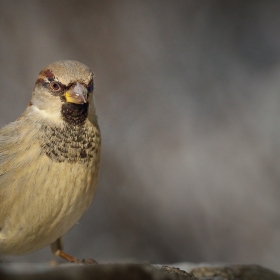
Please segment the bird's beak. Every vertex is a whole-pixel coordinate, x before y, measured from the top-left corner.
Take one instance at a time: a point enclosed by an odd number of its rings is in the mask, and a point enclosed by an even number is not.
[[[87,103],[87,89],[82,85],[78,83],[74,86],[74,87],[68,90],[65,94],[66,101],[70,103],[81,104]]]

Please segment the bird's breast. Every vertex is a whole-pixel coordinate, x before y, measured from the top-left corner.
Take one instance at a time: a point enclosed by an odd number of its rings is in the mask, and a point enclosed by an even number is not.
[[[80,128],[42,126],[36,135],[37,140],[29,150],[22,150],[7,159],[6,164],[15,163],[14,156],[18,158],[16,165],[3,175],[1,181],[9,182],[8,191],[2,190],[1,210],[3,221],[1,225],[2,229],[0,236],[0,252],[7,254],[23,254],[37,250],[51,243],[68,232],[73,225],[79,220],[92,201],[95,191],[99,169],[100,151],[100,134],[96,127]],[[28,137],[24,141],[29,142]]]
[[[42,151],[44,153],[54,161],[59,162],[75,162],[86,163],[91,161],[95,155],[99,152],[100,144],[100,134],[98,129],[93,126],[72,126],[68,125],[60,126],[51,126],[43,125],[41,129],[42,131],[40,139]]]

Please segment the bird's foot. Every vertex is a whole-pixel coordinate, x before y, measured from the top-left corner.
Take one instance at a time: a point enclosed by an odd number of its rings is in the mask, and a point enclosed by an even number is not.
[[[98,264],[97,261],[94,260],[90,258],[91,259],[86,260],[84,259],[80,260],[68,254],[67,254],[61,250],[59,250],[55,252],[55,255],[64,259],[68,261],[68,262],[75,263],[85,264],[87,265],[94,264]]]
[[[98,264],[98,262],[91,258],[90,258],[87,260],[83,259],[79,262],[87,265]]]

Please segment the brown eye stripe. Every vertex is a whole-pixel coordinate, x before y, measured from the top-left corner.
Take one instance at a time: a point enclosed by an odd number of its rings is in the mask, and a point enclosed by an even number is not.
[[[43,78],[38,78],[36,81],[36,85],[40,85],[39,84],[46,87],[46,86],[50,86],[50,83],[48,82]],[[59,85],[60,86],[60,90],[64,88],[64,86],[60,84],[58,83],[60,82],[52,82]],[[54,90],[56,89],[51,88]],[[57,89],[56,91],[58,91]]]
[[[46,70],[42,70],[39,74],[39,76],[41,76],[45,77],[50,81],[54,80],[55,77],[51,70],[47,69]]]
[[[37,85],[40,84],[44,84],[45,82],[46,81],[42,78],[39,78],[37,79],[35,84]]]
[[[88,83],[87,89],[89,93],[93,91],[94,90],[94,86],[93,79],[91,79],[89,85]]]

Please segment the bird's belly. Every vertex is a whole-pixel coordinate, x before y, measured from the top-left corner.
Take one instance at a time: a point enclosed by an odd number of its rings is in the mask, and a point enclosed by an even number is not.
[[[11,183],[9,187],[9,195],[3,198],[4,203],[1,207],[4,219],[0,225],[0,253],[5,255],[14,254],[12,255],[25,254],[43,248],[68,232],[81,217],[90,204],[94,195],[98,170],[94,170],[95,165],[94,161],[87,163],[88,165],[77,163],[65,163],[53,162],[46,156],[41,156],[40,162],[33,164],[15,171],[22,173],[20,177],[20,181]]]

